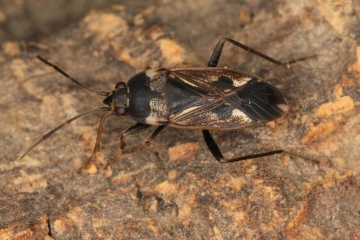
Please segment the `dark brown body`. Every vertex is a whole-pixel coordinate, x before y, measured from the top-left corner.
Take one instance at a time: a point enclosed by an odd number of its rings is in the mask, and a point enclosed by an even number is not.
[[[111,95],[103,102],[112,108],[114,113],[119,104],[125,108],[125,115],[140,123],[152,125],[166,125],[173,127],[191,129],[235,129],[250,123],[271,121],[286,114],[288,110],[287,102],[283,94],[273,86],[252,75],[223,68],[195,68],[173,69],[169,70],[161,68],[162,69],[151,69],[137,74],[128,81],[126,94],[124,89],[115,89]]]

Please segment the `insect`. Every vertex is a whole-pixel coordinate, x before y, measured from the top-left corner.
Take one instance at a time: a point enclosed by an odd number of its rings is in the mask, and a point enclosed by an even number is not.
[[[69,119],[46,134],[23,153],[19,159],[23,158],[39,144],[65,125],[85,115],[96,112],[104,112],[101,118],[96,141],[89,163],[100,149],[100,144],[105,118],[112,115],[119,117],[127,116],[136,122],[135,124],[121,133],[120,140],[120,150],[113,159],[119,156],[124,150],[126,145],[124,139],[129,136],[139,133],[152,126],[157,126],[144,143],[134,148],[131,152],[141,150],[151,143],[154,138],[167,126],[177,128],[196,130],[202,130],[205,143],[216,160],[222,163],[240,161],[284,152],[284,150],[277,150],[229,159],[225,159],[209,130],[226,130],[237,129],[244,126],[256,123],[267,122],[286,116],[289,110],[288,103],[283,93],[274,86],[251,74],[217,67],[225,42],[229,42],[234,45],[278,65],[286,65],[309,58],[308,57],[286,62],[279,61],[229,38],[221,38],[213,51],[207,66],[203,68],[183,68],[167,69],[163,68],[151,69],[141,72],[129,79],[127,83],[121,81],[115,85],[115,89],[110,92],[98,91],[89,88],[78,81],[50,62],[38,56],[41,61],[48,65],[73,82],[85,89],[105,97],[103,103],[108,106],[101,107],[88,111]]]

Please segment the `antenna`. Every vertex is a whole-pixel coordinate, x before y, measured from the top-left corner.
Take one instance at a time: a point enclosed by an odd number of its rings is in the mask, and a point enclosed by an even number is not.
[[[64,126],[71,123],[73,121],[85,115],[87,115],[94,112],[102,112],[111,111],[111,108],[109,107],[100,107],[95,109],[87,111],[67,120],[63,123],[53,129],[47,133],[40,139],[37,141],[25,151],[19,159],[21,160],[37,146],[41,143]]]
[[[37,58],[47,65],[51,67],[64,76],[76,84],[87,90],[95,93],[98,95],[105,96],[109,96],[111,92],[107,92],[94,90],[84,85],[78,81],[74,78],[70,76],[66,73],[60,68],[57,66],[46,60],[40,56],[37,56]]]

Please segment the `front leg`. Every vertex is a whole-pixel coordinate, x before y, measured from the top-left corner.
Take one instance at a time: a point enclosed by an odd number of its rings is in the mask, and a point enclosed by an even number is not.
[[[80,168],[83,169],[88,169],[90,165],[90,164],[93,160],[98,152],[99,152],[101,148],[100,149],[102,135],[103,131],[103,127],[105,122],[106,117],[112,115],[112,112],[105,112],[102,116],[99,124],[98,131],[97,135],[96,142],[91,155],[89,159],[85,165]]]

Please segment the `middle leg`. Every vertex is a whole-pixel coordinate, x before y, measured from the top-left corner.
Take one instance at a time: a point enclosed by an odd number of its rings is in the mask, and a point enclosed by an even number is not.
[[[140,124],[142,123],[138,123],[124,131],[121,135],[121,140],[123,144],[122,145],[119,150],[113,158],[109,161],[105,167],[106,170],[120,155],[140,151],[149,146],[152,141],[166,126],[167,125],[162,125],[158,126],[146,140],[142,144],[138,145],[127,151],[123,151],[126,145],[123,140],[125,137],[136,134],[142,131],[151,126],[152,125]]]

